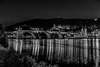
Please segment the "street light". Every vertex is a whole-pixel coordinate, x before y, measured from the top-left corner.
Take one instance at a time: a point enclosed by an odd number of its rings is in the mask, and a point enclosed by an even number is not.
[[[99,20],[97,19],[97,18],[93,20],[95,21]]]

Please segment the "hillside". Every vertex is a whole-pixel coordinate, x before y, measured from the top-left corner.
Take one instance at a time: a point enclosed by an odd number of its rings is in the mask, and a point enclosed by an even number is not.
[[[65,25],[78,26],[91,26],[95,25],[99,27],[100,23],[99,24],[100,20],[99,18],[98,21],[94,21],[94,19],[71,19],[57,18],[53,18],[51,19],[34,19],[21,22],[18,23],[13,25],[9,26],[6,27],[6,30],[13,30],[17,27],[24,25],[32,26],[33,27],[45,28],[48,29],[46,28],[50,28],[54,25],[52,24],[56,24],[59,25],[57,24]]]

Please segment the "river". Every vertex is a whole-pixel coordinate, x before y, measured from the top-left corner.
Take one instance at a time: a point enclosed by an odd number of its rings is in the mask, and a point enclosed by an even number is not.
[[[100,39],[98,38],[76,38],[60,39],[30,39],[32,38],[26,39],[15,39],[9,38],[8,40],[9,48],[13,48],[14,50],[19,52],[22,53],[26,50],[27,51],[31,52],[32,55],[36,56],[36,58],[40,58],[38,57],[44,58],[51,61],[56,60],[56,61],[67,62],[75,62],[80,63],[78,62],[87,63],[90,61],[94,61],[98,60],[99,62],[100,52],[100,48],[99,43],[100,45]]]

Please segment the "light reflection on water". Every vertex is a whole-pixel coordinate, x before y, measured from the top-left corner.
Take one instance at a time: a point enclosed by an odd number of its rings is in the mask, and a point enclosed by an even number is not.
[[[38,59],[39,56],[44,57],[49,60],[51,61],[54,60],[69,62],[78,62],[87,63],[88,61],[92,61],[98,59],[99,57],[100,52],[99,51],[99,47],[100,47],[99,45],[100,39],[91,39],[87,38],[89,39],[83,38],[78,39],[72,38],[74,39],[8,39],[8,44],[9,42],[10,47],[13,47],[13,49],[20,52],[20,53],[24,51],[22,50],[31,50],[31,51],[33,55],[37,56]]]

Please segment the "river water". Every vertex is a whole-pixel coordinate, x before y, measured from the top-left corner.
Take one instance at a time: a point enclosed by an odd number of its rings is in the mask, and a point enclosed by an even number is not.
[[[13,48],[14,50],[19,52],[22,53],[25,51],[23,50],[30,51],[32,55],[36,56],[36,58],[40,58],[38,57],[44,58],[51,61],[56,60],[56,61],[67,62],[75,62],[80,63],[78,62],[87,63],[90,61],[96,61],[98,60],[99,62],[100,52],[100,48],[99,50],[100,46],[99,47],[100,43],[100,39],[98,38],[76,38],[60,39],[30,39],[32,38],[26,39],[14,39],[10,38],[8,39],[9,47],[9,48]]]

